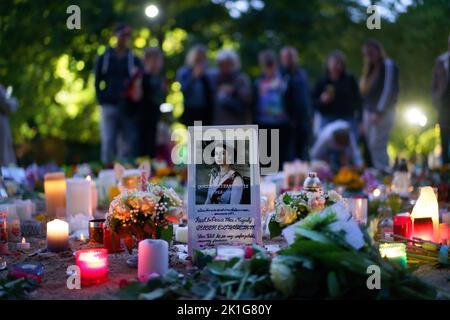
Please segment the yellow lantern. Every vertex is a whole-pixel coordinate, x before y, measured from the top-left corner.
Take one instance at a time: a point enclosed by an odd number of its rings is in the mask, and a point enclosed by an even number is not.
[[[411,217],[413,224],[413,237],[417,237],[426,240],[434,241],[439,242],[439,213],[438,202],[436,196],[432,187],[429,186],[420,188],[420,195],[412,211]]]

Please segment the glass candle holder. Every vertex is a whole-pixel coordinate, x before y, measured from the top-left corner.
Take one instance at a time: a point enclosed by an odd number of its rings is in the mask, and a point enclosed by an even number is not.
[[[115,253],[122,252],[123,250],[121,246],[120,238],[118,234],[114,234],[111,230],[104,226],[103,231],[103,244],[108,253]]]
[[[395,215],[393,221],[393,231],[395,235],[399,235],[406,238],[410,239],[412,235],[412,221],[410,215],[407,213],[402,213]]]
[[[104,239],[103,231],[104,229],[105,219],[95,219],[89,221],[89,239],[91,243],[94,243],[103,244]]]
[[[406,246],[405,243],[380,243],[379,249],[381,257],[385,258],[394,263],[400,264],[402,267],[406,268],[407,262],[406,250]]]
[[[423,239],[423,240],[434,241],[434,235],[433,222],[432,218],[416,218],[415,220],[414,218],[413,229],[413,237]]]
[[[85,249],[83,250],[79,250],[75,253],[76,259],[76,265],[80,268],[81,284],[83,286],[89,286],[105,282],[108,277],[108,258],[107,260],[108,253],[106,249]]]

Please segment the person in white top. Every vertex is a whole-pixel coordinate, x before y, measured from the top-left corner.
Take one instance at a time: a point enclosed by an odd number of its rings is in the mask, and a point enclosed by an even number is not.
[[[337,120],[326,125],[319,135],[311,150],[311,158],[314,160],[322,160],[330,163],[333,169],[338,169],[342,166],[351,165],[359,167],[363,165],[362,158],[349,122],[341,120]]]

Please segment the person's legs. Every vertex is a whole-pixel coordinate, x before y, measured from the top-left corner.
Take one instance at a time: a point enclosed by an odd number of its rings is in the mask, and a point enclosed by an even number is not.
[[[128,114],[122,113],[122,119],[120,128],[120,132],[122,137],[122,142],[120,145],[119,154],[122,160],[130,161],[137,157],[137,152],[139,140],[138,123],[136,114]]]
[[[380,170],[384,170],[388,169],[389,165],[389,157],[387,153],[387,145],[390,134],[394,123],[395,117],[395,110],[391,110],[385,112],[380,118],[376,124],[369,124],[368,139],[369,147],[372,158],[373,165],[376,169]]]
[[[101,161],[105,164],[111,163],[117,155],[117,149],[118,137],[120,118],[120,113],[117,106],[111,105],[103,105],[101,111],[101,120],[100,124],[101,134]]]

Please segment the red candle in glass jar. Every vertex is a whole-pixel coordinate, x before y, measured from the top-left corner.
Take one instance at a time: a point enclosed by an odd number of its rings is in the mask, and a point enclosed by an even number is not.
[[[415,220],[414,218],[413,229],[413,237],[419,238],[423,240],[434,241],[434,235],[433,222],[432,218],[416,218]]]
[[[402,213],[394,216],[393,223],[393,231],[395,235],[399,235],[406,238],[410,239],[412,235],[412,221],[410,215],[407,213]],[[398,239],[396,240],[400,240],[402,239]]]
[[[108,274],[108,253],[106,249],[86,249],[82,250],[79,250],[75,253],[76,257],[76,265],[80,268],[81,284],[83,286],[88,286],[101,283],[107,280]]]
[[[123,250],[121,247],[120,242],[120,238],[118,234],[113,234],[108,228],[104,227],[103,232],[103,244],[108,253],[113,253],[122,252]]]

